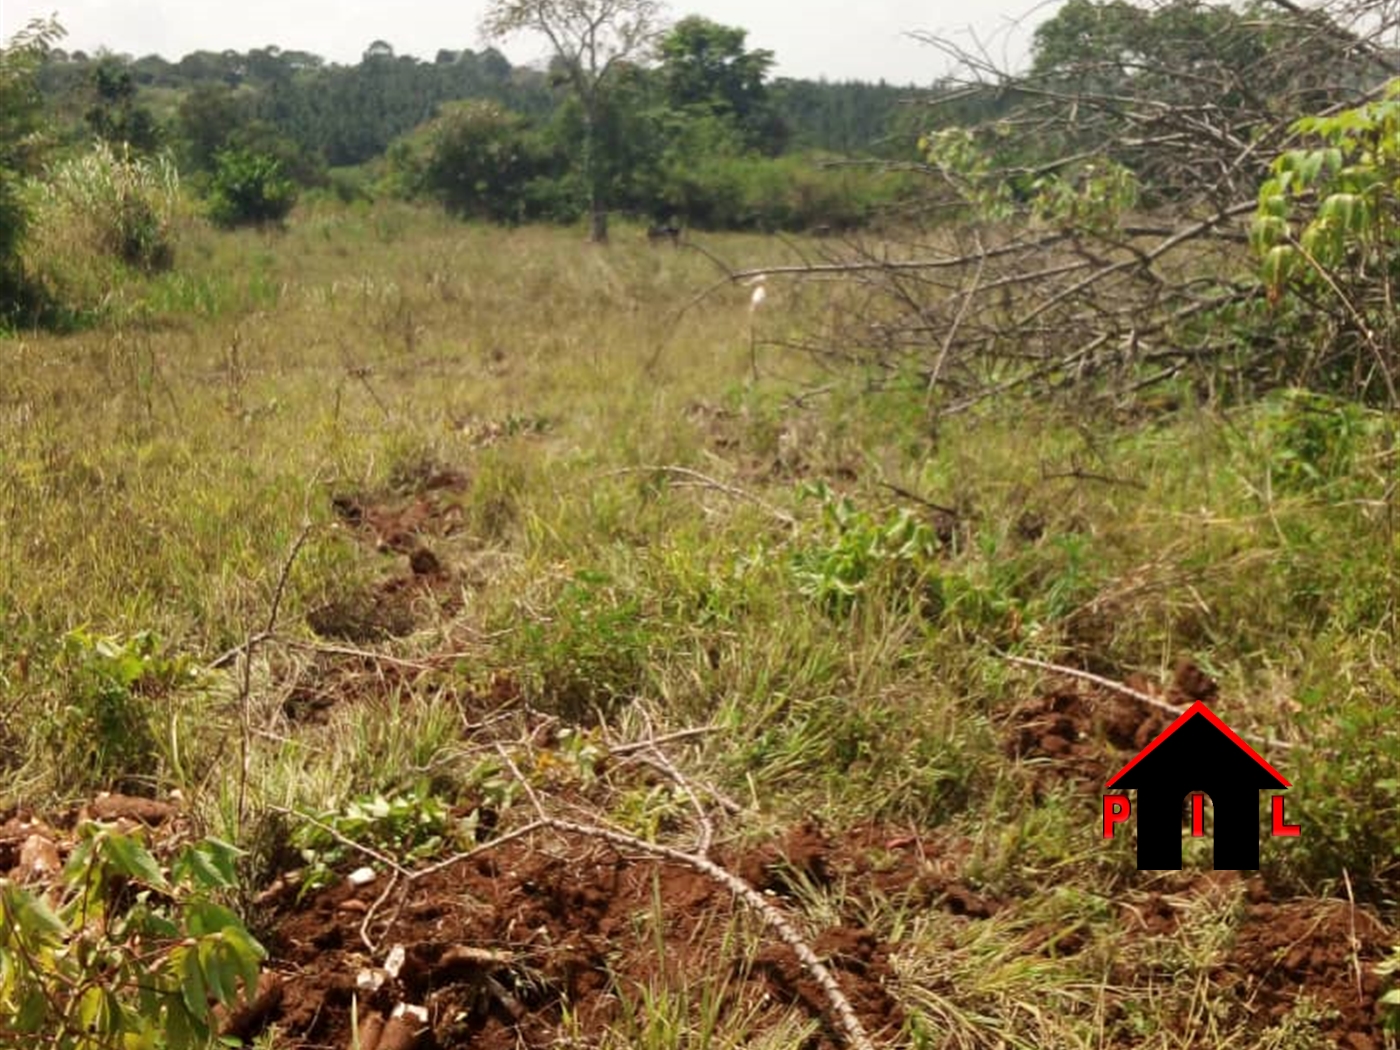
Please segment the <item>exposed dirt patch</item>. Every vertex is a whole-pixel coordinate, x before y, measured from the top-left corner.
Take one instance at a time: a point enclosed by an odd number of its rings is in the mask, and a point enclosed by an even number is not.
[[[434,547],[462,530],[464,512],[460,497],[469,481],[461,472],[426,468],[400,479],[397,487],[381,494],[349,493],[334,496],[331,504],[337,516],[362,544],[384,554],[403,556],[391,574],[371,586],[351,590],[310,611],[307,624],[322,637],[363,644],[406,635],[433,618],[453,614],[461,604],[458,581]]]
[[[1341,900],[1300,900],[1278,903],[1262,900],[1250,904],[1227,963],[1214,978],[1254,1015],[1261,1027],[1277,1024],[1307,998],[1321,1011],[1320,1028],[1333,1045],[1351,1050],[1379,1050],[1383,1043],[1379,998],[1384,989],[1373,967],[1388,954],[1396,935],[1368,912]]]
[[[357,890],[344,882],[277,920],[269,940],[284,993],[271,1016],[292,1044],[350,1047],[350,1002],[357,997],[361,1017],[372,1011],[387,1019],[405,1002],[428,1012],[419,1046],[494,1048],[559,1045],[568,1037],[564,1009],[585,1034],[621,1023],[617,997],[666,984],[692,986],[701,974],[723,984],[731,1007],[754,1011],[760,1027],[794,1007],[820,1020],[827,1009],[820,989],[787,947],[769,932],[747,962],[724,940],[739,909],[727,889],[687,866],[625,856],[608,847],[521,841],[391,890],[375,910],[385,879]],[[811,945],[832,970],[866,1027],[883,1043],[897,1034],[905,1018],[893,994],[888,946],[854,920],[821,931]],[[864,851],[852,843],[839,850],[812,828],[798,828],[775,854],[763,849],[730,865],[770,882],[778,871],[819,879],[857,873]],[[906,848],[893,856],[906,886],[923,862]],[[386,975],[383,965],[395,943],[405,948],[397,977]],[[841,1039],[824,1027],[814,1047],[839,1045]],[[361,925],[371,931],[377,951],[372,955],[361,938]],[[759,929],[750,915],[743,928]]]
[[[1101,785],[1138,752],[1155,738],[1173,721],[1170,714],[1114,692],[1078,682],[1017,707],[1003,741],[1005,752],[1010,758],[1036,760],[1032,765],[1037,795],[1062,782]],[[1219,693],[1216,683],[1191,660],[1179,662],[1172,683],[1165,692],[1137,676],[1124,684],[1182,708],[1197,700],[1214,701]]]
[[[1046,695],[1019,707],[1004,738],[1004,751],[1010,759],[1037,760],[1030,763],[1037,797],[1060,783],[1100,786],[1170,723],[1166,716],[1132,700],[1107,691],[1066,689]]]

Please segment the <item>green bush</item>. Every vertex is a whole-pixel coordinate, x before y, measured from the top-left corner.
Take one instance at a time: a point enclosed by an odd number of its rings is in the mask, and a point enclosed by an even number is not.
[[[167,697],[192,680],[193,668],[184,658],[161,655],[156,637],[143,631],[127,639],[100,637],[78,629],[66,636],[58,666],[63,695],[46,728],[45,737],[54,767],[63,771],[69,786],[76,788],[115,787],[131,790],[143,787],[135,779],[156,773],[162,753],[154,714],[158,698]]]
[[[228,1010],[243,996],[251,1000],[266,953],[235,914],[216,900],[235,886],[235,849],[216,840],[185,846],[165,869],[146,847],[139,832],[124,834],[109,826],[89,823],[80,827],[80,837],[56,887],[46,896],[8,879],[0,880],[0,1045],[17,1046],[29,1041],[52,1050],[118,1050],[129,1046],[186,1050],[209,1045],[217,1030],[216,1003]]]
[[[212,221],[225,228],[281,222],[290,212],[296,203],[298,192],[295,184],[283,174],[281,162],[269,155],[238,149],[223,150],[216,156],[216,167],[209,186],[208,211]]]
[[[98,142],[87,154],[55,165],[41,187],[36,235],[49,241],[48,252],[67,255],[72,259],[92,252],[145,272],[167,271],[174,263],[175,247],[173,224],[179,201],[179,177],[173,165],[165,156],[147,160]]]
[[[38,165],[42,108],[36,73],[49,46],[64,34],[56,23],[35,21],[0,47],[0,325],[8,324],[34,312],[36,291],[26,277],[20,253],[31,216],[23,191],[24,177]]]

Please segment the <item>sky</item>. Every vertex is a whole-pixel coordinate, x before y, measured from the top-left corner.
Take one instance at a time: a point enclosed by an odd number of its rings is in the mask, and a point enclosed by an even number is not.
[[[312,52],[335,62],[356,63],[367,45],[381,38],[398,52],[431,60],[439,49],[484,48],[478,27],[486,0],[165,0],[0,0],[0,39],[7,40],[32,18],[56,14],[68,34],[60,47],[91,52],[101,47],[139,57],[153,52],[173,61],[194,50],[246,50],[270,45]],[[775,75],[813,78],[879,80],[926,85],[948,70],[948,62],[934,49],[909,38],[911,30],[951,36],[966,45],[979,40],[998,61],[1016,65],[1024,54],[1030,26],[1048,16],[1055,4],[1031,0],[715,0],[669,0],[673,18],[693,13],[749,30],[748,46],[773,50],[777,60]],[[543,60],[547,49],[537,38],[520,37],[500,48],[515,65]]]

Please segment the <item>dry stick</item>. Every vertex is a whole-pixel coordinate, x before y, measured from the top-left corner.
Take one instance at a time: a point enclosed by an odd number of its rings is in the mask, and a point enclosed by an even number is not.
[[[678,779],[679,774],[659,749],[662,744],[701,735],[705,735],[720,731],[720,727],[706,726],[681,730],[659,736],[651,736],[640,741],[619,744],[614,746],[609,740],[608,745],[608,755],[613,758],[639,751],[648,751],[661,756],[663,763],[645,755],[623,759],[623,764],[629,761],[637,761],[651,765],[686,788],[693,791],[694,785]],[[705,794],[729,814],[743,813],[743,807],[728,797],[711,783],[700,784]],[[708,853],[708,847],[700,852]]]
[[[544,824],[560,832],[605,841],[615,846],[637,851],[692,868],[727,888],[735,896],[754,909],[794,953],[807,972],[821,989],[840,1029],[854,1050],[874,1050],[874,1046],[854,1010],[830,971],[782,913],[758,891],[737,876],[707,858],[647,841],[634,836],[593,825],[586,825],[554,818],[544,818]]]
[[[714,827],[706,811],[697,794],[687,779],[681,772],[659,748],[653,746],[647,754],[637,756],[634,760],[650,765],[672,780],[686,796],[696,815],[700,828],[696,849],[697,855],[707,857],[714,839]],[[643,717],[647,721],[649,734],[653,734],[650,718],[643,712]]]
[[[605,478],[638,473],[661,473],[684,477],[732,497],[753,503],[766,511],[777,520],[789,527],[794,527],[797,523],[795,518],[755,495],[689,468],[670,465],[650,465],[627,468],[621,468],[604,473],[601,477]]]
[[[1364,976],[1359,954],[1360,943],[1356,931],[1356,904],[1353,889],[1348,870],[1344,866],[1342,871],[1349,904],[1349,943],[1350,955],[1356,979],[1356,987],[1359,1004],[1364,1004]]]
[[[877,485],[890,491],[901,498],[911,501],[937,513],[953,519],[958,519],[962,517],[957,510],[934,502],[910,490],[899,485],[883,481],[877,481]]]
[[[924,408],[925,417],[930,415],[937,385],[952,345],[962,325],[964,318],[973,298],[979,290],[986,261],[987,255],[979,233],[976,237],[979,253],[976,266],[969,287],[964,291],[949,328],[944,337],[939,353],[929,377]]]
[[[672,336],[682,317],[721,288],[762,276],[839,276],[869,272],[924,271],[959,268],[976,258],[979,267],[989,259],[1047,248],[1068,239],[1068,234],[1056,232],[1027,241],[1020,241],[982,252],[975,256],[959,256],[934,259],[894,260],[866,258],[842,262],[783,265],[737,270],[697,244],[690,242],[685,246],[699,251],[712,261],[725,274],[699,292],[674,312],[671,321]],[[649,374],[654,370],[669,340],[669,336],[659,343],[643,369]],[[1070,268],[1080,269],[1083,264],[1077,263]]]
[[[251,772],[251,730],[249,706],[253,656],[257,644],[273,635],[292,568],[311,532],[312,522],[308,514],[303,520],[302,526],[281,567],[264,629],[256,635],[250,635],[243,648],[243,670],[238,696],[240,727],[240,770],[237,799],[237,825],[241,830],[246,814],[246,799],[248,782]],[[217,767],[217,762],[211,765],[211,771]]]
[[[740,878],[707,858],[647,841],[632,835],[593,825],[587,825],[548,816],[535,792],[504,747],[497,743],[496,749],[530,800],[541,823],[559,832],[605,841],[617,847],[634,850],[692,868],[729,889],[732,894],[752,907],[792,950],[808,973],[822,990],[839,1027],[854,1050],[875,1050],[874,1046],[851,1005],[832,974],[782,913],[757,890]]]
[[[624,743],[609,747],[609,753],[615,756],[629,753],[633,751],[652,749],[662,744],[704,735],[712,734],[721,731],[721,727],[715,726],[700,726],[677,731],[657,737],[651,737],[640,741]]]
[[[1186,710],[1108,678],[1074,668],[1023,657],[1002,654],[1002,658],[1008,662],[1080,679],[1110,690],[1175,717],[1181,716]],[[1292,750],[1295,745],[1280,740],[1237,732],[1238,737],[1250,742],[1283,750]]]
[[[1207,232],[1215,226],[1233,217],[1253,211],[1257,208],[1257,202],[1252,200],[1237,203],[1221,209],[1211,216],[1182,228],[1160,242],[1142,255],[1103,266],[1069,287],[1053,295],[1013,323],[1013,330],[1024,327],[1064,300],[1069,299],[1116,273],[1150,264],[1183,243]]]

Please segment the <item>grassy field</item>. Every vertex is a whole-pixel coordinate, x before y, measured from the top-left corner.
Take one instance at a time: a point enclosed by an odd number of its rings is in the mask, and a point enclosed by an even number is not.
[[[71,335],[20,334],[0,342],[0,816],[0,868],[17,865],[21,822],[40,818],[64,844],[76,810],[105,790],[178,802],[180,834],[213,834],[242,848],[237,903],[268,951],[279,1000],[245,1035],[267,1047],[363,1045],[350,1020],[412,1000],[431,1006],[425,1046],[831,1046],[859,1039],[759,906],[681,857],[703,855],[745,878],[827,966],[873,1045],[933,1047],[1383,1047],[1397,880],[1396,556],[1390,419],[1286,391],[1234,407],[1195,403],[1191,388],[1124,413],[1016,400],[930,425],[918,378],[870,392],[869,378],[766,347],[819,319],[816,291],[773,282],[760,310],[738,286],[681,309],[720,274],[700,252],[656,247],[626,228],[603,250],[567,230],[470,228],[423,210],[375,209],[305,208],[285,233],[185,230],[173,272],[114,284],[97,324]],[[1088,670],[1172,704],[1204,697],[1234,729],[1281,742],[1262,750],[1293,782],[1287,809],[1303,836],[1265,840],[1261,873],[1211,872],[1208,841],[1189,841],[1184,872],[1137,872],[1130,838],[1101,839],[1101,785],[1167,722],[1157,708],[1012,657]],[[717,236],[704,244],[738,266],[792,261],[791,246],[761,237]],[[397,942],[409,947],[410,969],[371,993],[353,978]],[[546,817],[555,823],[437,871],[431,865]],[[368,860],[380,877],[362,901],[342,877]],[[489,965],[451,953],[452,943],[506,954]]]

